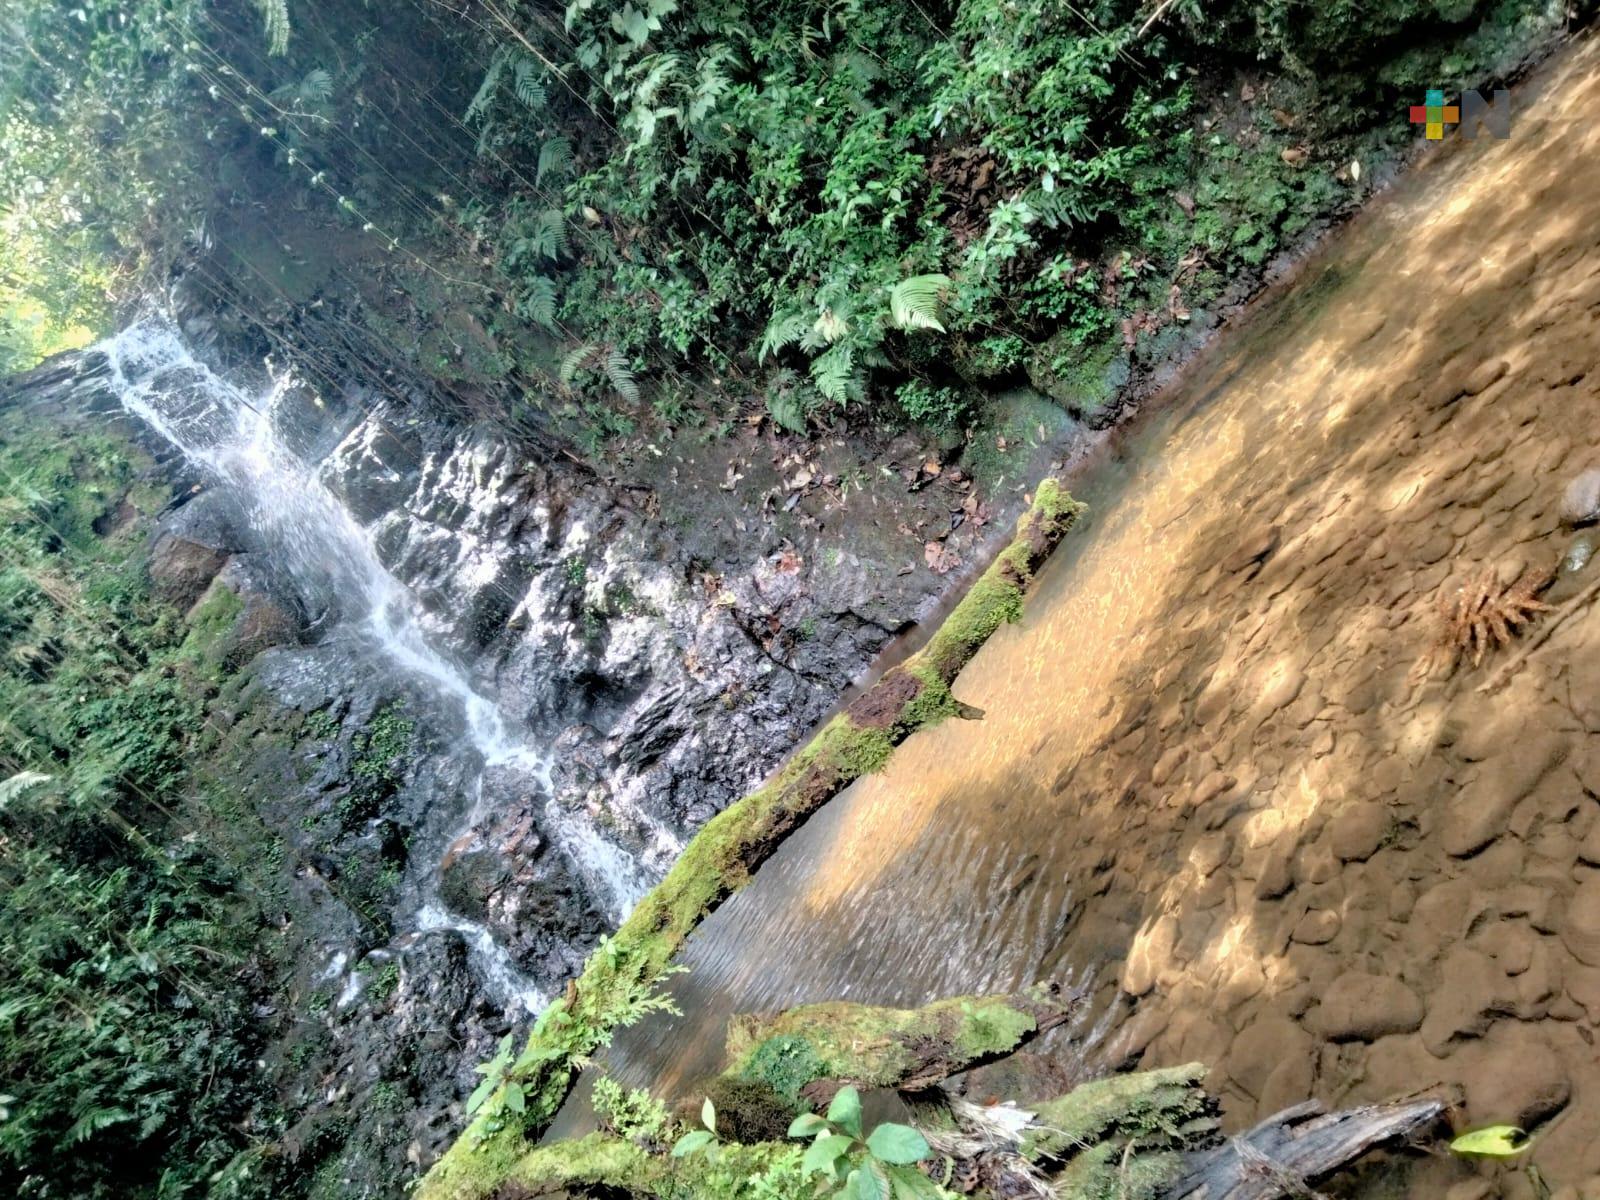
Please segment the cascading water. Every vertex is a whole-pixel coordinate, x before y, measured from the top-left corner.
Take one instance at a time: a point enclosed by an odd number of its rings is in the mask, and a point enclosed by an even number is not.
[[[178,331],[166,320],[147,317],[103,344],[114,388],[124,408],[150,426],[220,484],[236,490],[258,534],[280,556],[308,602],[326,606],[344,628],[458,710],[479,766],[465,828],[468,832],[489,815],[484,776],[491,771],[512,773],[550,795],[550,763],[544,755],[510,729],[496,704],[471,684],[463,669],[431,643],[416,618],[413,596],[383,565],[368,534],[318,477],[317,468],[290,449],[277,418],[293,382],[282,376],[260,395],[248,395],[196,358]],[[640,865],[582,818],[551,803],[544,808],[545,829],[618,922],[649,886]],[[450,929],[464,936],[484,984],[504,1002],[537,1011],[548,997],[523,975],[485,927],[448,910],[437,898],[437,878],[423,882],[423,899],[412,919],[417,930]]]

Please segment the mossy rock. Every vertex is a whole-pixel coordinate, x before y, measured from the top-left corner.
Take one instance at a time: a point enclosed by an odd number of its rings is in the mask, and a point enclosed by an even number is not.
[[[1115,402],[1131,376],[1130,358],[1120,343],[1114,340],[1085,344],[1076,341],[1064,330],[1037,346],[1028,365],[1028,376],[1033,385],[1092,428],[1105,428],[1114,421],[1119,407]]]

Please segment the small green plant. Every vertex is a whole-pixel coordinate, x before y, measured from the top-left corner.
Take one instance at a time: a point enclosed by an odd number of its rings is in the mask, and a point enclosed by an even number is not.
[[[666,1107],[645,1089],[625,1089],[614,1079],[605,1076],[596,1082],[591,1100],[595,1111],[619,1136],[632,1141],[646,1144],[656,1142],[671,1121]]]
[[[674,1145],[671,1153],[674,1158],[684,1158],[696,1153],[703,1153],[711,1161],[715,1161],[720,1152],[717,1135],[715,1106],[710,1098],[705,1098],[701,1111],[701,1121],[704,1128],[692,1130],[684,1134]]]
[[[470,1115],[482,1109],[503,1082],[506,1090],[500,1096],[500,1106],[520,1113],[525,1107],[525,1096],[519,1084],[506,1082],[506,1076],[513,1060],[513,1034],[507,1033],[499,1044],[495,1055],[490,1060],[473,1067],[483,1078],[468,1098],[465,1111]]]
[[[896,394],[900,405],[907,417],[916,422],[938,428],[954,428],[959,426],[967,416],[970,407],[966,396],[961,389],[948,386],[936,387],[923,381],[914,379],[900,385]]]
[[[802,1158],[802,1170],[808,1175],[821,1175],[825,1187],[833,1187],[833,1200],[886,1200],[892,1193],[896,1200],[935,1200],[943,1194],[940,1187],[914,1165],[931,1156],[931,1149],[925,1137],[913,1127],[895,1123],[881,1123],[863,1137],[861,1102],[856,1088],[847,1086],[834,1097],[824,1117],[810,1112],[795,1118],[789,1129],[790,1137],[814,1139]]]

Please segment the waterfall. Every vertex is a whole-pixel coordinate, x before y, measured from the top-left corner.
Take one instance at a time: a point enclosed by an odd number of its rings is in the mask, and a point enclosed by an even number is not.
[[[308,601],[325,605],[372,650],[458,710],[479,765],[464,832],[488,816],[483,774],[491,768],[521,776],[551,796],[549,757],[508,725],[497,704],[475,687],[462,667],[423,632],[410,591],[382,564],[368,533],[320,479],[314,462],[307,462],[287,444],[279,417],[293,382],[285,375],[257,394],[239,388],[198,360],[175,327],[161,317],[139,320],[102,345],[110,366],[112,385],[126,411],[141,419],[220,485],[235,490],[259,536],[280,555]],[[649,886],[641,866],[605,838],[581,815],[565,812],[550,799],[544,808],[544,829],[618,923]],[[537,1011],[548,999],[518,969],[486,928],[447,910],[437,898],[437,877],[424,882],[424,899],[413,919],[416,930],[451,929],[463,935],[480,978],[503,1001]]]

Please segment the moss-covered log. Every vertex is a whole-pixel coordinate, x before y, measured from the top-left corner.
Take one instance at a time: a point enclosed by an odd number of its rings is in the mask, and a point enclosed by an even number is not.
[[[895,746],[915,731],[964,712],[950,691],[957,674],[1000,625],[1020,617],[1024,593],[1038,570],[1072,526],[1083,508],[1054,480],[1044,480],[1010,541],[923,648],[888,673],[827,725],[764,785],[716,816],[693,838],[666,877],[644,898],[614,936],[588,960],[581,975],[542,1017],[512,1072],[526,1109],[513,1122],[492,1099],[485,1112],[429,1173],[417,1194],[423,1200],[474,1200],[489,1193],[498,1174],[520,1155],[526,1136],[544,1128],[566,1097],[574,1077],[574,1062],[601,1047],[657,983],[692,930],[731,893],[739,889],[795,828],[852,782],[883,767]]]
[[[986,1122],[987,1109],[972,1105],[918,1104],[917,1119],[934,1148],[933,1170],[940,1176],[960,1176],[984,1195],[1026,1194],[1008,1186],[1030,1162],[1053,1183],[1061,1200],[1153,1200],[1185,1175],[1194,1155],[1208,1151],[1218,1141],[1212,1103],[1198,1085],[1204,1066],[1196,1065],[1114,1077],[1082,1086],[1068,1095],[1028,1107],[1036,1113],[1036,1127],[1025,1132],[1020,1146],[1002,1126]],[[796,1170],[798,1142],[783,1141],[781,1132],[774,1139],[745,1146],[723,1140],[713,1156],[669,1157],[659,1146],[654,1153],[608,1132],[530,1149],[508,1165],[493,1200],[532,1200],[536,1197],[623,1193],[636,1197],[682,1196],[711,1197],[743,1194],[753,1180],[762,1179],[763,1193],[802,1200],[814,1193],[817,1182]]]
[[[764,1084],[789,1101],[821,1108],[846,1083],[865,1088],[923,1089],[963,1069],[1008,1055],[1039,1034],[1066,1021],[1081,1003],[1079,993],[1062,994],[1058,987],[1043,984],[1016,994],[944,999],[919,1009],[898,1009],[834,1001],[798,1007],[774,1016],[740,1015],[729,1021],[727,1076]]]
[[[700,1153],[680,1159],[649,1151],[615,1134],[600,1132],[531,1149],[513,1163],[490,1196],[494,1200],[551,1200],[589,1194],[613,1196],[619,1193],[652,1200],[662,1196],[706,1197],[735,1195],[734,1184],[768,1174],[781,1164],[797,1163],[800,1147],[795,1143],[724,1144],[712,1158]]]

